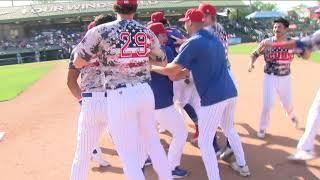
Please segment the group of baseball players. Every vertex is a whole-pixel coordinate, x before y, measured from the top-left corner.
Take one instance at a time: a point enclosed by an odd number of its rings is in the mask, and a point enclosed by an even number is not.
[[[227,35],[222,26],[216,22],[216,8],[209,4],[201,3],[198,8],[189,9],[179,21],[183,22],[189,38],[184,37],[177,27],[170,26],[163,12],[154,12],[151,16],[151,20],[146,27],[133,19],[138,7],[138,0],[115,0],[113,7],[117,17],[109,15],[101,15],[88,25],[88,30],[84,38],[74,49],[70,58],[68,77],[68,86],[73,95],[78,99],[81,106],[80,116],[78,122],[77,145],[70,176],[70,180],[86,180],[88,175],[88,167],[90,159],[97,162],[101,166],[110,166],[108,162],[102,159],[99,145],[99,139],[103,131],[107,129],[121,161],[126,178],[130,180],[144,180],[144,167],[148,164],[152,164],[160,180],[170,180],[174,178],[182,178],[190,175],[189,171],[183,168],[180,163],[188,133],[185,123],[184,112],[194,121],[196,129],[195,134],[191,141],[199,146],[207,174],[208,180],[220,180],[217,158],[227,159],[234,154],[236,161],[230,164],[232,168],[242,176],[249,176],[250,172],[246,162],[240,138],[234,127],[234,116],[237,98],[237,89],[228,58],[228,50]],[[253,69],[253,64],[259,55],[265,52],[266,61],[264,91],[264,103],[259,134],[260,139],[265,136],[269,115],[274,93],[278,92],[285,108],[293,123],[297,125],[298,121],[294,113],[291,100],[290,81],[290,62],[293,56],[288,48],[277,51],[268,49],[279,49],[277,42],[284,41],[287,23],[284,19],[277,19],[274,24],[275,37],[262,42],[252,56],[249,71]],[[167,155],[160,142],[158,127],[162,130],[167,130],[173,136]],[[227,138],[227,145],[221,149],[217,144],[216,131],[219,126]],[[300,53],[305,57],[308,51],[301,41],[297,41],[298,48],[303,49]],[[76,82],[80,75],[80,83]]]

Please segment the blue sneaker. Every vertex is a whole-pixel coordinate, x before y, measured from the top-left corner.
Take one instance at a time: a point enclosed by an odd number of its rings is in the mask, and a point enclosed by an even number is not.
[[[144,165],[147,166],[153,165],[152,164],[152,162],[149,156],[147,159],[148,160],[146,160]]]
[[[180,178],[187,177],[189,175],[188,171],[177,166],[172,172],[173,179],[174,178]]]

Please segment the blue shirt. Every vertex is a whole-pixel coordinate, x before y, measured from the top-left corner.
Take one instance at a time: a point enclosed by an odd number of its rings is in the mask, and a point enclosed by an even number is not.
[[[212,105],[233,97],[237,97],[237,91],[235,86],[228,72],[224,46],[221,42],[216,36],[210,35],[208,31],[202,29],[197,32],[184,43],[180,48],[180,52],[176,58],[175,58],[174,62],[190,70],[191,70],[194,79],[195,85],[200,97],[202,106],[207,106]]]
[[[178,54],[176,50],[176,47],[180,45],[178,45],[174,44],[176,40],[170,37],[173,36],[174,36],[178,38],[183,39],[184,37],[184,36],[178,28],[174,27],[169,27],[165,29],[167,30],[167,32],[168,40],[166,44],[166,46],[170,47],[173,53],[174,57]]]
[[[171,80],[166,76],[164,76],[154,72],[151,72],[151,80],[150,85],[153,91],[155,100],[155,109],[160,109],[168,107],[172,105],[173,105],[173,84]],[[173,53],[170,48],[166,46],[162,46],[162,48],[166,53],[167,58],[168,62],[172,62],[172,61],[174,58]]]

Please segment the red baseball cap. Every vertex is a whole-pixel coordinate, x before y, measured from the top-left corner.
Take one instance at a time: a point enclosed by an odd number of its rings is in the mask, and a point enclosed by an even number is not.
[[[116,0],[116,4],[119,5],[137,5],[137,3],[138,5],[137,0]]]
[[[165,16],[164,12],[158,11],[160,12],[155,12],[151,14],[151,22],[155,22],[153,23],[158,22],[159,22],[165,19],[164,16]]]
[[[184,22],[189,20],[193,22],[204,22],[204,14],[200,11],[198,9],[192,8],[193,9],[188,9],[186,13],[185,12],[185,16],[184,18],[180,18],[179,21],[183,21]]]
[[[201,3],[198,8],[198,10],[205,14],[209,14],[213,16],[215,16],[217,11],[216,10],[215,6],[212,5],[207,3]]]
[[[153,23],[149,25],[148,24],[148,29],[149,29],[156,35],[163,34],[167,32],[163,24],[159,22],[155,23]]]

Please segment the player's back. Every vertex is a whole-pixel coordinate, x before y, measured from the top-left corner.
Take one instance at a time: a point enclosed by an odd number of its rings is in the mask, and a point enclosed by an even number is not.
[[[208,31],[204,30],[200,30],[197,34],[188,40],[190,48],[197,52],[192,53],[197,55],[192,63],[191,69],[196,86],[197,89],[201,98],[201,104],[204,106],[213,104],[227,99],[233,97],[237,96],[237,91],[233,82],[228,72],[225,54],[223,45],[217,37],[210,35]],[[207,48],[200,48],[205,47]]]
[[[128,85],[128,84],[133,85],[150,81],[151,76],[148,68],[149,54],[153,45],[152,44],[156,37],[152,32],[134,20],[118,20],[113,22],[100,25],[92,29],[93,33],[96,33],[98,37],[97,44],[92,51],[97,51],[100,60],[104,66],[106,81],[106,89],[113,89]]]

